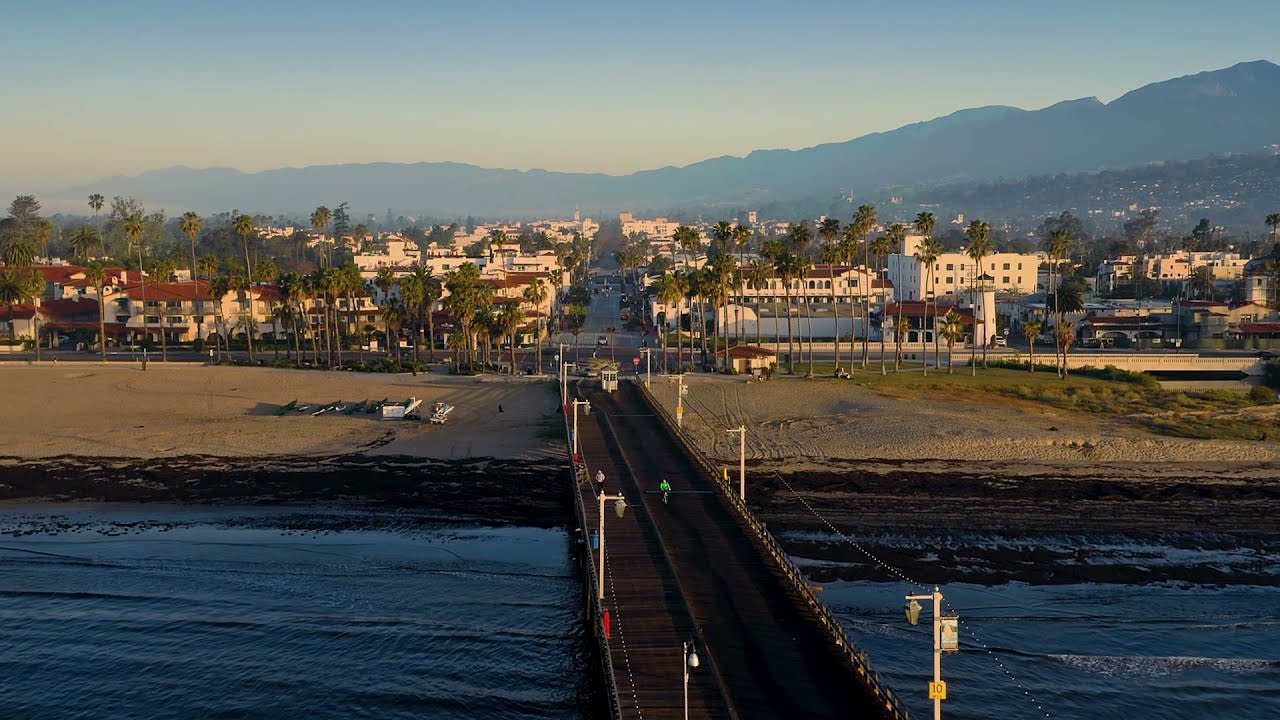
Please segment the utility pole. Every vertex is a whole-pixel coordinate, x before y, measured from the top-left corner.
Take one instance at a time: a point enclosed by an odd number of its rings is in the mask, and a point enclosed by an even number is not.
[[[949,650],[956,650],[958,639],[956,631],[958,621],[956,617],[942,618],[941,613],[941,603],[944,597],[937,586],[929,595],[906,595],[908,603],[905,609],[908,621],[912,625],[917,625],[922,607],[918,601],[923,600],[932,600],[933,609],[933,680],[929,685],[929,697],[934,703],[934,720],[941,720],[941,702],[947,698],[947,685],[941,678],[941,656],[944,649],[943,636],[943,623],[947,622],[949,633],[947,644]]]
[[[607,500],[616,500],[615,511],[620,519],[626,510],[626,504],[623,495],[607,495],[600,491],[598,495],[599,508],[598,517],[598,562],[597,585],[597,601],[603,601],[604,597],[605,528],[604,518],[605,514],[605,504]]]
[[[683,399],[684,395],[683,374],[677,374],[678,389],[678,393],[676,411],[677,428],[682,430],[682,420],[684,412]]]
[[[730,434],[739,433],[740,444],[739,481],[740,486],[739,491],[740,500],[745,501],[745,439],[746,431],[745,424],[736,429],[725,430]]]

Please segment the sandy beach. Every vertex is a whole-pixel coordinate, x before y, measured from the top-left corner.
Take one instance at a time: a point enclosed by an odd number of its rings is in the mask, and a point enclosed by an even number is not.
[[[724,431],[744,424],[747,428],[747,456],[756,466],[782,470],[897,467],[906,459],[920,472],[954,467],[981,468],[1001,474],[1026,475],[1048,472],[1094,476],[1241,475],[1280,478],[1280,443],[1189,439],[1154,435],[1112,417],[1067,411],[1015,401],[992,403],[977,397],[971,402],[926,397],[890,398],[865,387],[830,379],[777,378],[761,384],[717,377],[697,376],[688,379],[684,423],[702,448],[721,461],[738,460],[738,437]],[[676,383],[663,380],[652,385],[656,396],[670,412],[675,412]]]
[[[0,386],[9,420],[0,427],[0,456],[25,459],[65,456],[140,458],[165,458],[197,455],[249,459],[272,456],[403,455],[446,460],[486,457],[505,459],[543,459],[562,451],[564,446],[539,437],[539,426],[549,423],[557,427],[556,398],[545,383],[489,375],[479,379],[425,374],[417,376],[152,363],[144,373],[137,365],[82,363],[32,365],[0,363]],[[444,426],[418,422],[383,421],[372,415],[327,413],[319,416],[294,412],[278,418],[273,410],[291,401],[319,406],[338,400],[402,401],[412,396],[431,404],[440,400],[457,406]]]
[[[946,528],[1004,532],[1111,532],[1128,533],[1201,532],[1271,536],[1277,532],[1272,510],[1280,497],[1280,443],[1184,439],[1150,434],[1111,416],[1057,410],[1024,402],[888,397],[865,387],[831,379],[776,378],[761,384],[719,377],[687,377],[684,423],[693,442],[731,473],[738,460],[738,437],[724,431],[744,424],[747,428],[748,500],[772,526],[826,531],[830,524],[855,529]],[[674,414],[677,386],[665,380],[654,383],[655,396]]]

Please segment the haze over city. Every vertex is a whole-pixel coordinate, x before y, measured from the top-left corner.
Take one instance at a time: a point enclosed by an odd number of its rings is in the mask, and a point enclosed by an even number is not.
[[[1103,718],[1277,720],[1280,712],[1280,86],[1280,2],[942,0],[669,2],[336,0],[47,0],[0,10],[0,399],[0,615],[5,627],[0,719],[231,717],[587,720]]]
[[[345,162],[456,161],[494,167],[625,173],[765,148],[796,148],[851,138],[975,106],[998,104],[1034,109],[1066,98],[1096,96],[1105,101],[1145,83],[1270,55],[1274,46],[1267,29],[1280,22],[1280,6],[1263,1],[1198,4],[1085,2],[1035,7],[1016,2],[867,4],[838,2],[587,3],[386,2],[355,6],[336,2],[124,3],[111,5],[57,0],[9,7],[0,30],[0,92],[8,109],[0,150],[0,194],[50,191],[107,177],[176,165],[233,167],[244,171]]]

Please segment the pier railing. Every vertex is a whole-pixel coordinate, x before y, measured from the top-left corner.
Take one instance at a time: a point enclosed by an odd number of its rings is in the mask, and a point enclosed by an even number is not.
[[[589,481],[590,475],[586,464],[574,457],[569,414],[564,412],[566,453],[570,461],[570,483],[574,499],[575,515],[578,524],[579,540],[584,551],[587,579],[586,587],[592,632],[597,642],[597,648],[602,666],[603,688],[611,719],[618,720],[622,717],[621,703],[608,640],[603,629],[603,608],[597,596],[598,583],[595,554],[590,541],[590,525],[587,521],[581,489]]]
[[[736,511],[750,533],[760,545],[760,549],[774,559],[789,582],[812,611],[833,644],[847,660],[856,674],[876,697],[891,718],[909,720],[909,714],[892,691],[881,680],[879,674],[871,670],[869,657],[854,644],[842,625],[826,605],[819,598],[811,585],[764,524],[739,497],[734,487],[723,478],[709,458],[696,446],[638,377],[635,382],[646,402],[667,429],[694,462],[720,491],[722,495]]]

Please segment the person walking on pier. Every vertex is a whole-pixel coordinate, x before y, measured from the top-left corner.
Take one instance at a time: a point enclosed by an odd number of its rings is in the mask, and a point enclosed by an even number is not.
[[[598,469],[595,475],[595,479],[597,488],[597,494],[603,494],[603,487],[605,479],[605,475],[602,469]]]

